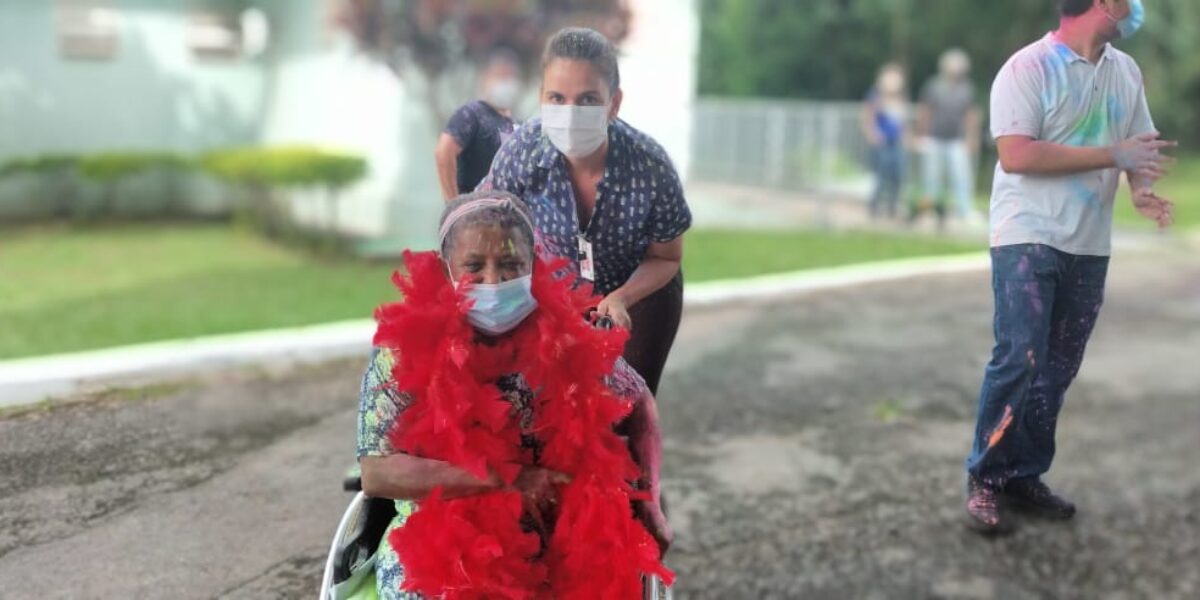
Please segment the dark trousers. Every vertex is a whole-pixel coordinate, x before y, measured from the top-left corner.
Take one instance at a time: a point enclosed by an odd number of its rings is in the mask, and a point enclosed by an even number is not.
[[[972,477],[999,488],[1012,479],[1040,476],[1048,471],[1055,454],[1055,429],[1066,390],[1078,372],[1102,303],[1109,259],[1105,257],[1072,255],[1044,245],[1022,244],[991,249],[995,306],[994,329],[996,344],[981,388],[974,445],[965,466]]]
[[[663,287],[645,298],[629,309],[632,326],[632,333],[624,352],[624,358],[646,382],[651,392],[656,395],[661,376],[680,324],[683,300],[683,282],[681,272]]]

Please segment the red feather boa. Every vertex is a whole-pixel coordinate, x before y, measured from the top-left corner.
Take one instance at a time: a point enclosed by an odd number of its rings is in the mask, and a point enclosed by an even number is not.
[[[573,481],[561,487],[558,515],[544,550],[537,534],[521,531],[522,502],[518,492],[507,490],[452,500],[442,498],[439,490],[418,502],[418,510],[388,538],[406,568],[403,589],[432,598],[461,599],[640,599],[642,574],[657,574],[669,583],[674,576],[662,565],[655,540],[634,516],[631,501],[641,498],[629,483],[639,478],[639,469],[613,427],[631,411],[632,400],[615,396],[603,381],[622,352],[628,333],[593,328],[580,315],[598,299],[552,275],[563,265],[535,263],[532,289],[540,307],[512,333],[495,345],[479,345],[465,315],[469,305],[447,280],[442,262],[434,253],[405,253],[408,278],[397,273],[393,278],[405,301],[381,306],[376,312],[378,327],[373,343],[397,353],[392,382],[413,399],[389,435],[394,448],[411,454],[445,461],[485,479],[491,469],[509,484],[532,458],[521,446],[520,429],[494,381],[503,374],[519,372],[537,393],[533,431],[542,444],[540,466],[571,475]]]

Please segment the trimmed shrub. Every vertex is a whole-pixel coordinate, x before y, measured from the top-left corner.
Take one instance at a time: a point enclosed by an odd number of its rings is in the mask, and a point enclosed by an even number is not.
[[[0,176],[30,173],[39,174],[49,174],[73,169],[79,161],[79,157],[72,154],[46,154],[42,155],[15,158],[0,164]]]
[[[36,177],[38,202],[53,206],[52,213],[55,218],[63,219],[80,217],[83,213],[79,204],[81,192],[76,170],[80,159],[77,155],[61,153],[48,153],[48,154],[19,157],[7,161],[0,165],[0,177],[13,177],[25,175]]]
[[[87,155],[78,160],[78,170],[81,175],[103,186],[101,204],[95,212],[95,216],[108,217],[116,216],[118,199],[122,183],[138,175],[157,171],[176,174],[190,167],[190,161],[183,157],[174,153],[154,151],[117,151]],[[177,202],[177,190],[172,189],[167,192],[160,209],[163,213],[171,214],[176,212]]]
[[[295,188],[320,188],[326,191],[328,214],[327,234],[330,239],[337,238],[337,196],[342,189],[362,179],[367,173],[367,162],[363,157],[309,146],[279,146],[275,147],[248,147],[224,149],[204,154],[198,161],[200,167],[217,178],[240,185],[246,190],[250,202],[242,214],[270,234],[291,233],[289,224],[276,204],[273,192],[278,189]]]
[[[145,152],[107,152],[84,156],[77,161],[80,174],[91,179],[102,182],[115,182],[127,177],[156,169],[185,169],[191,164],[183,157],[173,153],[149,151]]]
[[[330,151],[308,146],[282,146],[258,148],[236,148],[210,152],[200,158],[200,165],[207,171],[220,178],[238,183],[266,185],[278,187],[321,187],[340,189],[359,180],[367,174],[367,161],[360,156]]]

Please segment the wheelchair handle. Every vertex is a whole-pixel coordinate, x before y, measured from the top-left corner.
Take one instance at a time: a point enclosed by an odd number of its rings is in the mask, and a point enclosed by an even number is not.
[[[591,307],[584,314],[585,319],[595,327],[600,329],[609,330],[615,328],[615,323],[612,318],[607,315],[603,315],[598,317],[595,316],[598,310],[598,307]]]

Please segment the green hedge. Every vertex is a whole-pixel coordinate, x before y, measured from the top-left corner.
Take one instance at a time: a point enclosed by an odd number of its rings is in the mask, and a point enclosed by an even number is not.
[[[46,174],[74,169],[79,161],[79,156],[70,154],[46,154],[34,156],[20,157],[9,160],[0,165],[0,176],[23,174],[27,173],[36,174]]]
[[[183,169],[192,166],[192,161],[180,155],[166,152],[106,152],[82,157],[78,162],[78,168],[81,175],[100,182],[115,182],[130,176],[157,169]]]
[[[55,205],[52,214],[57,218],[112,218],[117,216],[120,196],[128,188],[123,185],[129,178],[148,172],[163,173],[173,181],[186,171],[199,171],[230,185],[230,196],[233,200],[235,219],[246,220],[266,233],[291,236],[296,232],[274,191],[286,188],[315,188],[324,190],[330,217],[326,235],[336,235],[336,204],[340,190],[366,177],[368,164],[364,157],[308,146],[297,146],[241,147],[216,150],[195,156],[162,151],[115,151],[81,154],[52,153],[15,158],[0,164],[0,176],[32,175],[39,178],[38,192],[44,202]],[[161,214],[175,215],[174,197],[161,199]]]
[[[334,189],[343,188],[365,177],[368,162],[360,156],[307,146],[280,146],[276,147],[248,147],[224,149],[206,153],[194,158],[169,152],[151,151],[104,152],[84,155],[62,154],[48,154],[14,158],[0,164],[0,176],[22,174],[59,174],[70,171],[95,181],[110,182],[155,169],[198,169],[219,179],[238,184],[252,184],[274,187],[324,187]]]
[[[278,187],[324,187],[332,189],[340,189],[363,178],[367,172],[367,162],[363,157],[305,146],[258,147],[234,148],[212,152],[202,156],[199,161],[202,168],[216,177],[236,183]]]

